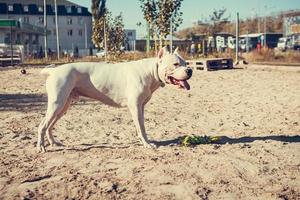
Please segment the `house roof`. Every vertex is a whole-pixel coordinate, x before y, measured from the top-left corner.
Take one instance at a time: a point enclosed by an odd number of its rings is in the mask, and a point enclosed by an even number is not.
[[[239,36],[239,37],[244,38],[248,37],[251,38],[255,38],[260,37],[260,36],[265,34],[270,35],[280,35],[281,34],[282,36],[282,33],[276,33],[269,32],[265,33],[258,33],[244,34]]]
[[[33,15],[43,15],[45,11],[39,11],[39,5],[35,4],[24,4],[16,3],[12,4],[4,3],[0,3],[0,14],[6,14]],[[91,14],[88,10],[88,9],[84,7],[78,6],[76,4],[72,4],[67,6],[65,5],[58,5],[57,7],[58,15],[63,16],[91,16]],[[47,15],[54,15],[55,13],[55,9],[53,5],[48,5],[47,3],[46,10]],[[11,5],[13,6],[13,10],[9,12],[8,6],[9,6]],[[24,10],[24,6],[28,6],[28,11]],[[67,7],[71,8],[70,12],[67,12]],[[81,13],[80,11],[79,13],[77,8],[81,8]]]

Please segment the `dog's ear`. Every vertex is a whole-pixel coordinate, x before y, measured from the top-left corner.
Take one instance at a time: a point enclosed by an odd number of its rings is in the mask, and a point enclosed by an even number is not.
[[[169,54],[169,52],[167,48],[168,47],[164,47],[160,49],[158,53],[158,58],[160,59],[167,54]]]
[[[178,55],[178,47],[176,47],[175,51],[174,49],[174,54]]]

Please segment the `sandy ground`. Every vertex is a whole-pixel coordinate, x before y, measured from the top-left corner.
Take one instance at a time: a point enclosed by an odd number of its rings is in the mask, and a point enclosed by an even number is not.
[[[170,86],[157,90],[146,107],[146,129],[150,138],[161,146],[155,150],[142,148],[139,143],[132,120],[127,108],[118,109],[109,107],[98,102],[82,99],[74,104],[67,113],[55,126],[54,135],[67,146],[63,147],[47,147],[48,152],[43,154],[36,151],[37,127],[45,113],[46,104],[45,87],[45,77],[38,74],[41,69],[27,68],[28,75],[20,75],[20,69],[0,70],[0,199],[186,199],[300,199],[300,68],[289,68],[285,70],[250,65],[247,69],[226,70],[210,72],[196,71],[190,82],[192,89],[188,92]],[[184,147],[176,144],[179,138],[187,134],[223,136],[219,144],[199,145],[195,147]]]

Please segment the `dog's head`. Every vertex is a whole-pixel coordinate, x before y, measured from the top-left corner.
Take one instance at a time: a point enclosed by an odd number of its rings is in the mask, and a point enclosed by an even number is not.
[[[189,84],[188,84],[187,80],[191,78],[192,74],[192,69],[186,66],[186,62],[185,61],[178,53],[178,48],[175,50],[173,54],[170,54],[166,47],[163,48],[159,50],[158,56],[159,62],[158,60],[159,68],[159,76],[160,78],[164,83],[171,84],[178,86],[179,88],[183,88],[187,90],[191,89]]]

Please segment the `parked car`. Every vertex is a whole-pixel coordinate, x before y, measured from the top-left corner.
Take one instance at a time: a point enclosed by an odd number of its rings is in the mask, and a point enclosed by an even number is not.
[[[106,53],[105,50],[101,50],[103,51],[99,51],[96,53],[96,57],[104,57]]]
[[[24,49],[22,45],[13,45],[11,50],[11,46],[9,45],[4,44],[0,44],[0,62],[1,66],[3,66],[13,64],[17,64],[22,63],[24,56]]]
[[[293,34],[295,35],[291,35],[291,45],[290,45],[292,49],[296,50],[300,50],[300,34]]]
[[[277,48],[282,51],[284,51],[288,49],[299,50],[300,50],[300,35],[299,35],[293,34],[295,35],[290,35],[286,37],[279,38],[279,40],[277,44]]]
[[[288,49],[288,43],[290,42],[290,38],[284,37],[280,38],[279,39],[277,45],[278,50],[285,51]]]

